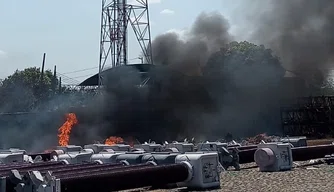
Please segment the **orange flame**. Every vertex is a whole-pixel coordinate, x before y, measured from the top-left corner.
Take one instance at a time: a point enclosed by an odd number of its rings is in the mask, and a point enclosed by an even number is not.
[[[112,136],[110,137],[105,140],[105,144],[108,145],[113,145],[117,144],[122,143],[124,142],[123,138],[119,137]]]
[[[72,127],[78,123],[78,121],[76,115],[73,113],[68,113],[66,116],[66,121],[58,130],[59,134],[58,135],[58,142],[60,146],[67,146],[69,143],[70,135]]]

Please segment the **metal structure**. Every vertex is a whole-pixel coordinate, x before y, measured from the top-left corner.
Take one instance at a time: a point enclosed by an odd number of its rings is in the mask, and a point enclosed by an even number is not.
[[[334,145],[330,144],[331,145],[319,145],[313,146],[295,147],[291,148],[293,161],[306,161],[314,159],[324,158],[326,155],[334,153]],[[252,149],[240,150],[239,153],[240,160],[239,162],[240,164],[244,164],[254,162],[254,155],[258,148],[256,148]]]
[[[106,69],[128,64],[128,24],[130,23],[141,49],[144,58],[148,64],[152,64],[151,43],[151,37],[148,6],[147,0],[134,0],[129,3],[125,0],[102,0],[101,28],[100,45],[99,79],[99,85],[103,85],[103,75],[100,74]]]
[[[91,145],[85,145],[84,149],[80,146],[71,145],[65,146],[57,146],[54,150],[50,151],[51,160],[43,161],[39,154],[33,161],[30,155],[23,150],[10,148],[11,149],[1,151],[0,162],[0,192],[28,192],[79,191],[99,191],[104,192],[115,191],[139,188],[151,186],[155,188],[163,187],[169,184],[176,186],[200,189],[220,188],[220,168],[217,153],[213,152],[193,153],[184,154],[159,152],[149,153],[142,151],[131,152],[117,151],[117,147],[112,149],[115,145],[109,145],[93,144]],[[71,156],[71,159],[63,159],[67,156]],[[123,144],[115,144],[118,146],[123,146]]]
[[[331,133],[331,129],[333,129],[334,125],[333,121],[334,117],[332,109],[334,108],[334,96],[319,96],[315,97],[306,97],[298,98],[297,101],[292,104],[288,107],[281,108],[282,128],[284,133],[291,136],[296,135],[317,136],[324,136]]]

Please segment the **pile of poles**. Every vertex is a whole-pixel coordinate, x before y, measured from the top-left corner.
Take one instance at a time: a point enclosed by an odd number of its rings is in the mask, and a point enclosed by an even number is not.
[[[27,174],[30,171],[38,171],[41,173],[52,172],[52,176],[61,180],[61,191],[98,191],[105,192],[137,188],[148,186],[163,185],[185,181],[188,177],[188,168],[183,164],[161,165],[156,166],[152,164],[126,165],[121,163],[113,164],[83,163],[85,164],[65,164],[62,162],[41,162],[32,164],[26,163],[22,164],[0,165],[0,177],[6,178],[6,192],[15,192],[15,187],[24,179],[21,175]]]

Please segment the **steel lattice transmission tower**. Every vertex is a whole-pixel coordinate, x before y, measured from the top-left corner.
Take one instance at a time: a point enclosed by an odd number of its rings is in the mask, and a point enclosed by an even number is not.
[[[133,30],[139,44],[145,60],[148,64],[153,64],[152,59],[152,53],[150,48],[151,44],[151,36],[149,18],[148,4],[147,0],[133,0],[129,3],[125,0],[102,0],[101,30],[100,43],[100,51],[99,74],[99,85],[103,85],[103,75],[100,74],[106,69],[128,64],[128,24],[130,24]]]

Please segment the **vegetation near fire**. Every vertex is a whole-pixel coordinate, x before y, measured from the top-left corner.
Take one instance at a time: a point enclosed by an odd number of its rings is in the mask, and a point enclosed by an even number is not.
[[[53,95],[57,85],[57,79],[50,70],[46,70],[42,76],[39,68],[33,67],[32,68],[28,68],[21,71],[19,69],[5,79],[1,81],[0,92],[0,108],[2,112],[15,111],[28,111],[33,110],[35,105],[45,101]]]
[[[64,114],[71,112],[69,108],[86,106],[78,111],[84,111],[92,117],[85,118],[81,122],[79,114],[77,128],[73,129],[73,142],[86,142],[96,140],[102,141],[112,135],[123,136],[128,135],[140,139],[152,139],[159,140],[189,137],[205,135],[212,138],[221,137],[227,133],[240,136],[246,136],[269,131],[276,133],[280,132],[280,118],[279,109],[282,98],[295,97],[286,89],[306,89],[303,84],[295,84],[289,87],[290,82],[285,78],[286,72],[281,63],[279,58],[274,55],[271,50],[259,45],[245,41],[243,42],[232,42],[222,47],[219,51],[212,54],[205,65],[201,65],[201,75],[189,76],[184,74],[181,78],[171,78],[166,81],[178,86],[170,86],[165,83],[156,83],[149,86],[151,91],[145,94],[145,99],[135,94],[127,95],[128,99],[124,101],[124,95],[119,92],[111,92],[113,101],[111,105],[101,104],[108,101],[101,99],[92,99],[92,94],[81,89],[70,89],[62,87],[59,91],[57,77],[49,70],[44,71],[43,79],[39,68],[30,68],[15,71],[12,75],[0,81],[0,112],[4,113],[11,112],[24,112],[58,110],[60,122],[55,123],[54,114],[45,113],[41,116],[28,118],[22,123],[21,117],[14,118],[17,124],[8,124],[8,116],[0,116],[0,126],[10,126],[13,134],[17,133],[19,126],[27,126],[31,129],[49,124],[47,127],[54,126],[51,136],[57,138],[57,130],[66,121]],[[310,91],[317,93],[332,90],[331,88],[318,86]],[[135,93],[138,91],[131,91],[127,89],[125,93]],[[91,123],[86,124],[89,119],[93,119]],[[134,88],[131,84],[125,86]],[[309,94],[310,90],[304,94]],[[69,142],[67,140],[61,144]],[[4,142],[8,142],[5,138]]]

